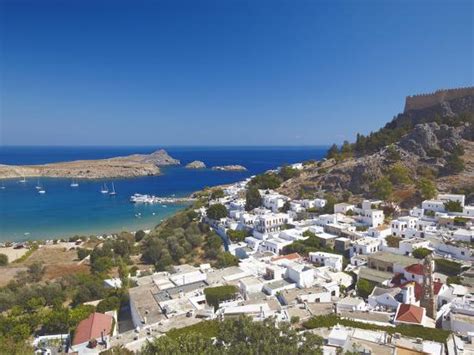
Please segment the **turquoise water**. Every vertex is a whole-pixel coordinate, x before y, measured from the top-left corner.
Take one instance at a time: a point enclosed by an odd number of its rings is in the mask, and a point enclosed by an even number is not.
[[[204,187],[234,182],[283,164],[322,158],[326,149],[321,147],[217,147],[166,147],[171,156],[181,160],[182,166],[163,168],[160,176],[113,180],[117,193],[114,197],[100,193],[101,185],[105,182],[110,186],[111,180],[78,180],[79,186],[75,188],[70,187],[71,180],[44,178],[39,181],[46,191],[44,195],[39,194],[35,188],[38,179],[27,179],[27,183],[21,183],[18,178],[2,181],[6,189],[0,190],[0,240],[17,240],[54,238],[78,234],[85,235],[151,228],[163,219],[184,207],[183,205],[136,205],[129,202],[130,196],[135,193],[152,194],[159,196],[185,196]],[[136,153],[151,153],[159,147],[0,147],[0,164],[35,164],[80,159],[96,159]],[[202,160],[209,166],[231,164],[241,164],[249,169],[245,172],[225,172],[208,169],[198,170],[185,169],[183,165],[194,160]]]

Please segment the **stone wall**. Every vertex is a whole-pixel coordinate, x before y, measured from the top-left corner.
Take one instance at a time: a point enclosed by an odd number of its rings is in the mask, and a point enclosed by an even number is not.
[[[417,110],[426,108],[434,106],[443,102],[471,95],[474,95],[474,87],[465,87],[467,88],[462,88],[443,90],[438,90],[433,93],[408,96],[406,100],[404,112],[412,110]]]

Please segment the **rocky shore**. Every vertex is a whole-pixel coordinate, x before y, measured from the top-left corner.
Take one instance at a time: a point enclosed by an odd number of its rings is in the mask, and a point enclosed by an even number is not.
[[[114,178],[121,178],[156,175],[161,174],[159,166],[174,165],[179,165],[180,161],[171,157],[165,150],[161,149],[150,154],[137,154],[126,156],[95,160],[81,160],[77,161],[53,163],[41,165],[25,165],[21,166],[9,165],[0,165],[0,179],[27,177],[49,177],[66,178],[89,179]]]
[[[205,163],[201,161],[196,160],[187,164],[185,167],[189,169],[202,169],[206,168],[206,167]]]
[[[223,166],[216,166],[212,167],[212,170],[225,171],[245,171],[247,170],[244,166],[240,165],[225,165]]]

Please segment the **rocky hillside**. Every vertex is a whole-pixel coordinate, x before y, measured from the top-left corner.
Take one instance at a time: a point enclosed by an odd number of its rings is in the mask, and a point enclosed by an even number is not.
[[[474,89],[466,91],[465,96],[435,102],[433,106],[410,110],[399,115],[380,130],[366,137],[358,135],[356,143],[351,144],[347,143],[339,150],[333,150],[329,155],[330,159],[306,166],[300,175],[287,181],[280,187],[280,191],[293,197],[330,192],[348,198],[347,190],[356,195],[363,195],[369,197],[390,198],[406,206],[416,203],[431,194],[425,185],[430,183],[439,191],[457,191],[472,192],[474,188]]]
[[[126,156],[95,160],[86,160],[54,163],[41,165],[18,166],[8,165],[0,165],[0,179],[5,178],[34,177],[43,177],[81,178],[88,179],[130,177],[153,175],[161,174],[159,166],[180,164],[180,161],[170,157],[165,150],[161,149],[150,154],[137,154]]]

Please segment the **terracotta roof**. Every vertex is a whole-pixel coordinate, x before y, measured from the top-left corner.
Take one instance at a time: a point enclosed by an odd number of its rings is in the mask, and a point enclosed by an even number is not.
[[[400,304],[395,318],[396,321],[404,322],[406,323],[421,324],[423,320],[424,308],[416,306],[409,304]]]
[[[73,345],[81,344],[87,342],[92,339],[97,339],[101,337],[101,332],[104,332],[104,336],[108,335],[112,332],[113,317],[100,313],[92,313],[89,317],[81,321],[78,325],[76,329],[73,341]]]
[[[440,291],[443,285],[443,283],[436,281],[433,284],[433,290],[435,295],[439,295],[438,294]]]
[[[404,270],[413,274],[420,275],[424,275],[423,269],[423,265],[419,264],[414,264],[407,266]]]
[[[302,257],[297,253],[295,252],[290,254],[278,256],[271,259],[273,261],[284,259],[293,260],[299,259]]]
[[[415,297],[418,302],[420,300],[422,296],[423,290],[422,286],[418,283],[413,281],[403,282],[399,287],[402,288],[406,286],[406,285],[413,284],[414,286]]]

